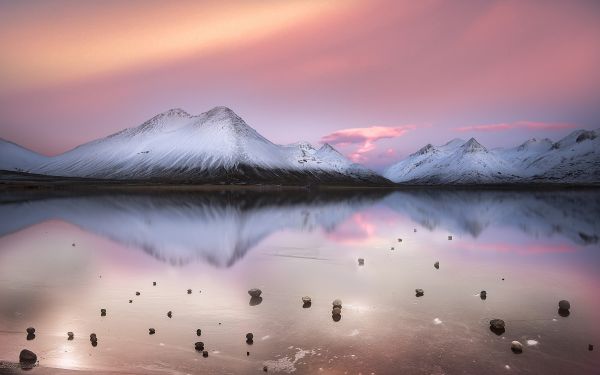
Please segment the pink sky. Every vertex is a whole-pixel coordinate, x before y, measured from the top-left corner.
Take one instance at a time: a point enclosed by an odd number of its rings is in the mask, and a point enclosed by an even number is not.
[[[41,2],[0,2],[0,136],[45,154],[56,154],[93,139],[136,125],[158,113],[178,106],[191,113],[200,113],[220,104],[233,109],[264,136],[279,144],[305,140],[315,144],[327,140],[347,155],[370,166],[381,167],[419,149],[426,143],[440,144],[452,138],[474,136],[488,147],[511,146],[531,137],[560,138],[576,128],[600,128],[600,2],[594,1],[463,1],[279,1],[275,0],[199,2],[171,1],[85,1],[52,0]]]

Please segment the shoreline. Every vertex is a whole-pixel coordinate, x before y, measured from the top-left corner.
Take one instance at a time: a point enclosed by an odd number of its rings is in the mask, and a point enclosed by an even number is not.
[[[392,191],[415,190],[518,190],[526,191],[548,190],[593,190],[600,189],[600,183],[590,183],[580,184],[566,183],[530,182],[503,184],[413,184],[399,183],[386,185],[370,184],[358,184],[354,185],[340,184],[320,184],[310,183],[305,185],[293,184],[261,183],[250,182],[244,183],[176,181],[142,180],[109,180],[73,177],[60,177],[0,171],[0,191],[21,190],[35,190],[106,191],[174,192],[229,191],[303,191],[310,192],[322,190],[330,191],[335,190],[385,190]]]

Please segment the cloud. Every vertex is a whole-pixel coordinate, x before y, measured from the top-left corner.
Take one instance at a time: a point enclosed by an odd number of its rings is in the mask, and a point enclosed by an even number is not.
[[[490,132],[494,132],[505,131],[515,129],[545,130],[560,130],[564,129],[575,128],[577,125],[566,123],[548,123],[544,122],[522,121],[510,123],[502,123],[478,125],[467,126],[455,128],[456,131],[463,132],[477,131]]]
[[[329,143],[342,146],[353,145],[359,145],[359,147],[349,155],[350,159],[356,162],[363,162],[367,159],[365,154],[373,151],[376,147],[375,142],[382,139],[387,139],[401,137],[409,131],[415,129],[416,126],[411,124],[393,127],[376,126],[361,128],[352,128],[339,130],[332,133],[321,138],[321,143]]]

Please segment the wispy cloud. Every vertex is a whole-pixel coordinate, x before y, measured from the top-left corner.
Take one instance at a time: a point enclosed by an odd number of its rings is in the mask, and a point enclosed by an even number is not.
[[[456,131],[463,132],[477,131],[488,132],[497,132],[515,129],[551,130],[557,130],[575,128],[576,125],[568,123],[550,123],[544,122],[522,121],[517,122],[475,125],[461,127],[455,128]]]
[[[376,126],[361,128],[352,128],[339,130],[321,138],[321,143],[329,143],[342,146],[351,145],[360,145],[357,149],[348,156],[355,162],[360,162],[365,161],[366,157],[365,155],[376,148],[375,142],[382,139],[387,139],[401,137],[407,132],[416,128],[416,125],[405,125],[392,127]]]

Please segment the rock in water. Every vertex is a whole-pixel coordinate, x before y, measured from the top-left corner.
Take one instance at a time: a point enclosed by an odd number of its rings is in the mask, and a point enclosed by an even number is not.
[[[203,351],[202,355],[203,355],[204,358],[207,358],[209,355],[208,351]]]
[[[156,286],[157,284],[157,283],[155,280],[153,283],[153,286]]]
[[[34,334],[35,332],[35,328],[31,327],[28,327],[26,330],[27,334]]]
[[[138,291],[136,291],[135,294],[136,296],[140,296],[141,293]]]
[[[402,242],[402,238],[398,238],[398,242]]]
[[[332,315],[334,316],[338,316],[341,315],[341,307],[334,307],[332,311]]]
[[[588,350],[591,351],[593,351],[594,347],[594,345],[590,344],[588,346]]]
[[[130,299],[129,302],[130,303],[132,303],[134,301]]]
[[[302,296],[303,308],[307,308],[311,307],[312,302],[311,297],[307,296],[304,296],[303,298]]]
[[[570,305],[569,301],[565,300],[561,300],[560,302],[559,300],[559,309],[564,310],[570,310]]]
[[[439,269],[439,261],[437,261],[434,263],[434,267],[437,269]]]
[[[247,333],[246,336],[246,343],[248,344],[252,344],[253,342],[253,333]]]
[[[154,328],[149,328],[149,334],[152,335],[156,333],[154,332],[156,332]]]
[[[102,308],[104,309],[101,309],[101,316],[106,316],[106,309]]]
[[[364,259],[362,258],[358,258],[358,264],[359,266],[363,266],[364,264]]]
[[[172,311],[168,311],[167,316],[170,318],[172,318]]]
[[[72,332],[67,332],[68,340],[73,340],[74,338],[74,333]]]
[[[195,345],[195,350],[198,351],[203,351],[204,349],[204,343],[202,342],[196,342]]]
[[[332,304],[334,308],[339,307],[341,310],[342,306],[342,301],[339,299],[335,299],[332,303]]]
[[[484,300],[487,298],[487,292],[484,290],[479,293],[481,294],[479,294],[481,299]]]
[[[522,353],[523,349],[523,345],[518,341],[512,341],[511,344],[511,350],[515,353]]]
[[[201,329],[197,329],[196,332],[197,336],[201,336]]]
[[[37,361],[37,355],[33,352],[29,350],[25,349],[23,349],[20,353],[19,358],[19,362],[22,364],[35,364]]]
[[[263,371],[266,372],[268,371],[268,367],[266,366],[267,365],[263,366]]]
[[[415,289],[416,297],[420,297],[424,295],[424,293],[423,289]]]
[[[190,289],[188,289],[187,292],[187,294],[192,294],[192,290]]]
[[[450,234],[448,237],[448,240],[452,240],[453,238]]]
[[[505,322],[501,319],[493,319],[489,321],[490,325],[490,330],[495,333],[495,334],[500,335],[505,332]]]
[[[262,292],[261,290],[257,288],[252,288],[254,289],[250,289],[248,292],[249,295],[254,298],[257,298],[261,296]]]

